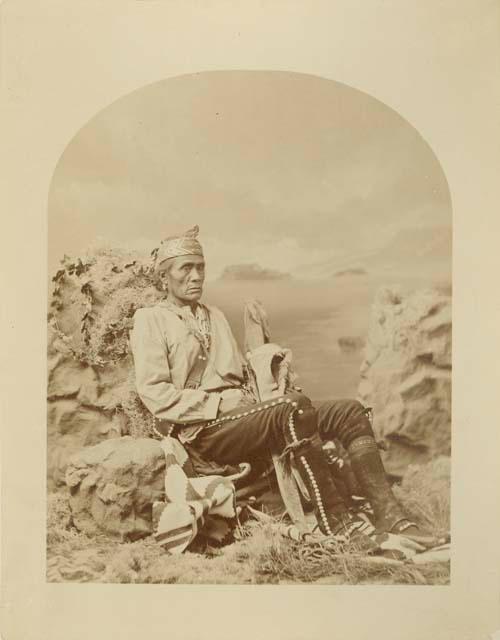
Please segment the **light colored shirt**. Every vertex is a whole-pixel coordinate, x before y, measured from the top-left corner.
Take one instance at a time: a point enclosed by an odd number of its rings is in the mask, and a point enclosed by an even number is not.
[[[209,319],[210,335],[210,351],[204,353],[208,360],[198,389],[186,389],[185,386],[196,359],[203,353],[200,344],[192,329],[192,319],[199,321],[201,315],[193,316],[190,307],[177,307],[166,300],[154,306],[137,310],[134,316],[134,326],[130,335],[130,343],[134,361],[136,387],[140,398],[153,415],[159,419],[187,424],[211,420],[217,417],[220,401],[226,396],[235,396],[235,405],[242,396],[238,388],[243,384],[243,359],[229,325],[223,313],[214,306],[203,305]],[[199,430],[196,426],[194,429],[183,428],[184,437],[179,439],[187,442],[193,438]],[[185,314],[192,314],[190,319]]]

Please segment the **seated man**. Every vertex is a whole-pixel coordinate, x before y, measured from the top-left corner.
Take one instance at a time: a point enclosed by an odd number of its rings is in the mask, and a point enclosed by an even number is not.
[[[381,533],[397,534],[384,537],[400,543],[407,541],[426,544],[430,541],[406,516],[396,499],[388,482],[365,408],[355,400],[328,401],[316,410],[307,397],[299,393],[285,394],[270,401],[251,404],[245,394],[243,360],[225,316],[217,308],[200,303],[205,275],[205,264],[196,226],[183,236],[170,238],[163,242],[156,257],[156,269],[160,284],[166,294],[165,299],[155,306],[137,310],[130,342],[134,359],[137,391],[144,404],[157,419],[158,430],[164,434],[174,433],[190,452],[204,459],[223,465],[236,465],[242,462],[269,457],[269,452],[290,455],[308,491],[321,532],[342,541],[355,538],[373,546]],[[339,440],[348,453],[355,476],[375,515],[375,528],[363,518],[349,509],[336,485],[322,448],[322,440]]]

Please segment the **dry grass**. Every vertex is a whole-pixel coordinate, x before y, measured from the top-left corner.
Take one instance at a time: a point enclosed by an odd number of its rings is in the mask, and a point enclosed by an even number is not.
[[[442,536],[450,531],[450,485],[451,463],[450,458],[441,456],[426,465],[409,467],[400,485],[394,488],[397,497],[401,501],[409,515],[437,536]]]
[[[307,545],[296,543],[281,536],[274,525],[250,521],[240,531],[238,541],[222,549],[201,553],[187,552],[180,556],[166,555],[151,537],[134,543],[117,544],[103,537],[88,537],[73,529],[66,496],[60,493],[49,496],[47,541],[48,549],[47,580],[54,581],[129,583],[240,584],[275,584],[298,583],[343,584],[429,584],[440,585],[449,583],[449,563],[436,563],[420,565],[404,564],[378,558],[370,558],[349,550],[327,549],[319,545]],[[449,458],[440,458],[427,465],[409,469],[400,487],[395,489],[411,516],[439,535],[449,531]]]

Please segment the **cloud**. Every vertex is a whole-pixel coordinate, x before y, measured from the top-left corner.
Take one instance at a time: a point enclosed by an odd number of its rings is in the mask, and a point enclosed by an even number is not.
[[[281,280],[291,278],[291,273],[283,272],[277,270],[264,268],[254,262],[250,264],[239,264],[227,266],[223,271],[220,277],[221,280]]]
[[[293,278],[313,280],[332,276],[332,269],[343,268],[345,264],[352,264],[352,253],[349,247],[308,248],[300,245],[299,239],[288,236],[268,239],[262,238],[258,241],[249,240],[245,234],[240,234],[231,242],[227,242],[213,236],[203,237],[202,242],[207,263],[207,277],[211,280],[217,280],[227,266],[231,265],[255,263],[265,269],[274,270],[284,273],[290,273]]]
[[[199,224],[207,261],[208,279],[216,280],[228,265],[259,264],[262,269],[292,274],[292,278],[312,281],[331,277],[338,271],[363,262],[371,274],[371,263],[366,261],[382,249],[400,229],[451,224],[448,186],[436,158],[417,132],[391,110],[362,93],[337,83],[298,74],[230,71],[179,77],[150,85],[116,102],[96,115],[70,142],[55,172],[49,199],[49,257],[53,266],[64,253],[79,255],[100,235],[114,244],[122,243],[150,251],[160,239]],[[406,264],[413,254],[398,252],[395,265]]]

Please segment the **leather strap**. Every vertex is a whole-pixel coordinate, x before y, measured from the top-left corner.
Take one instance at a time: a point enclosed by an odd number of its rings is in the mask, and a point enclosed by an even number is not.
[[[188,375],[184,388],[187,389],[195,389],[199,388],[203,374],[207,367],[208,357],[206,353],[200,345],[197,357],[191,370]],[[174,428],[182,426],[185,423],[168,420],[159,420],[155,418],[155,425],[154,429],[159,436],[166,437],[175,434]],[[186,423],[186,426],[193,426],[193,424]]]
[[[200,344],[200,346],[197,357],[192,368],[189,373],[184,386],[185,389],[196,389],[200,387],[202,378],[207,366],[208,362],[208,355],[204,349],[202,349]]]

